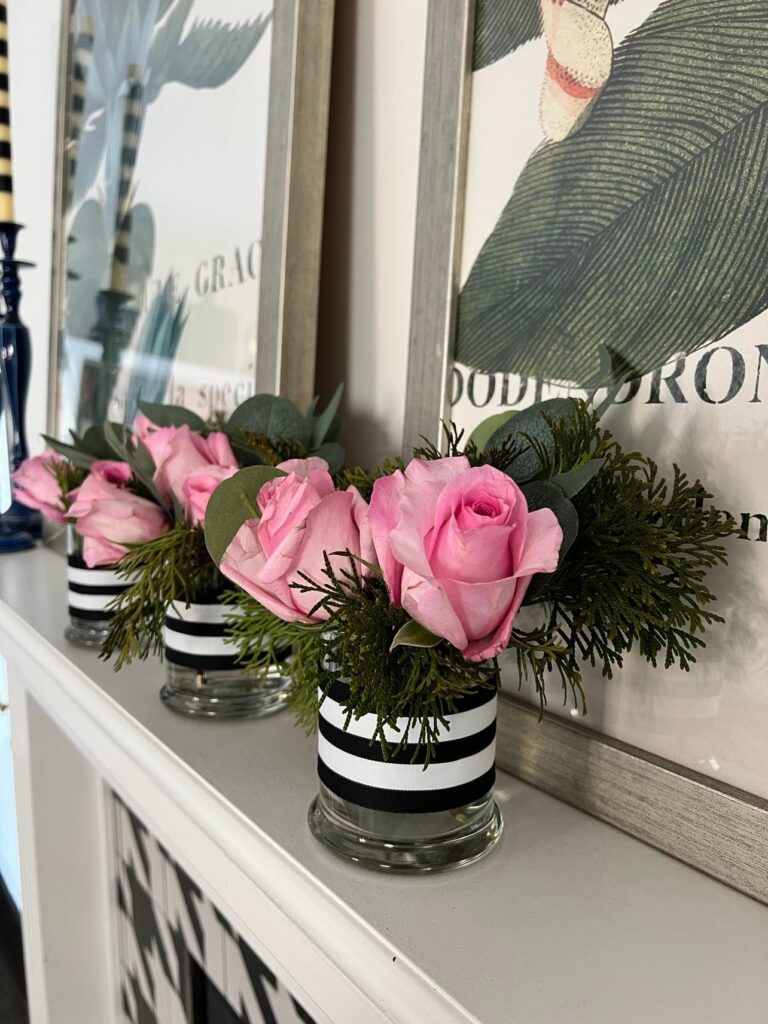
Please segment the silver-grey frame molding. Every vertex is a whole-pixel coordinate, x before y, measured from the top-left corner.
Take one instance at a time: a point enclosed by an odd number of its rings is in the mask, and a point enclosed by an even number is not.
[[[284,395],[303,408],[309,404],[314,393],[316,329],[319,283],[334,12],[335,0],[274,0],[263,232],[255,384],[257,391]],[[75,0],[62,0],[60,35],[54,187],[54,223],[48,399],[48,430],[56,430],[58,361],[62,321],[64,247],[66,243],[63,226],[67,70],[69,65],[70,22]]]
[[[768,903],[768,801],[546,712],[540,722],[537,709],[503,693],[498,712],[497,765],[539,788],[582,809],[763,902]],[[412,301],[403,450],[407,454],[422,436],[437,438],[449,409],[449,389],[460,256],[471,77],[471,57],[474,22],[474,0],[430,0],[428,22]]]

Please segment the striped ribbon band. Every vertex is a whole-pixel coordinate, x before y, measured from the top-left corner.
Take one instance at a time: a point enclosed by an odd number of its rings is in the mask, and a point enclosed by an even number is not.
[[[227,640],[228,631],[224,617],[238,610],[235,605],[227,605],[215,601],[208,603],[193,603],[187,608],[181,603],[173,604],[168,609],[164,634],[165,656],[168,662],[179,666],[202,671],[219,671],[233,669],[238,665],[238,655],[236,649]]]
[[[126,590],[130,584],[119,578],[113,565],[90,569],[79,556],[71,555],[68,558],[68,602],[70,615],[82,620],[103,621],[111,619],[114,614],[106,608],[114,598]]]
[[[368,808],[399,813],[421,813],[449,810],[481,798],[491,790],[495,780],[496,692],[492,689],[482,689],[456,702],[456,712],[445,717],[448,725],[442,732],[428,767],[424,768],[426,749],[418,745],[418,727],[408,730],[408,718],[398,719],[398,729],[385,728],[386,739],[397,744],[405,737],[406,742],[397,753],[385,759],[379,740],[371,741],[376,725],[376,716],[371,714],[348,721],[344,705],[348,695],[348,685],[337,680],[320,705],[318,739],[318,773],[322,782],[339,797]]]

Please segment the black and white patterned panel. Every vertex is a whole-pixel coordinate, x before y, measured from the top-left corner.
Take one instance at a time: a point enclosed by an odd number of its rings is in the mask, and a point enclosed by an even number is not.
[[[316,1024],[254,951],[248,947],[221,913],[120,799],[115,796],[120,972],[124,1022],[132,1024]]]

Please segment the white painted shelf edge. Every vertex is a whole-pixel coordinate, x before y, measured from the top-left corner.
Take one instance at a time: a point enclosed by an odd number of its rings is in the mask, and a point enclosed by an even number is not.
[[[205,888],[237,918],[242,934],[261,946],[267,933],[269,950],[280,963],[282,974],[294,975],[296,986],[334,1021],[353,1021],[357,1024],[440,1020],[446,1024],[480,1024],[473,1016],[369,924],[162,743],[5,603],[0,602],[0,636],[14,638],[7,659],[24,680],[24,687],[97,767],[107,782],[134,807],[172,852],[204,876]],[[383,964],[398,963],[396,983]],[[312,991],[305,979],[314,978],[321,991]],[[196,842],[191,848],[184,836]]]

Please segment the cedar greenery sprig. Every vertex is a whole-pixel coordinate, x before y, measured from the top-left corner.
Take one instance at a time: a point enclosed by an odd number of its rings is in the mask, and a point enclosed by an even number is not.
[[[178,523],[166,533],[152,541],[132,546],[118,564],[117,571],[119,578],[132,584],[109,604],[109,610],[114,613],[108,635],[102,645],[100,657],[108,659],[115,655],[115,671],[135,659],[144,660],[151,654],[162,654],[165,617],[168,605],[173,602],[183,607],[189,605],[201,591],[214,590],[221,585],[221,576],[208,555],[202,528]]]
[[[62,461],[49,460],[46,465],[55,478],[59,487],[62,506],[66,512],[71,502],[69,498],[70,492],[79,487],[87,477],[87,469],[77,466],[66,460]]]
[[[281,437],[271,438],[266,434],[262,432],[257,433],[243,428],[236,428],[231,431],[230,440],[235,450],[246,451],[258,457],[261,462],[266,465],[275,466],[284,461],[297,458],[306,458],[309,453],[308,449],[299,441],[293,438]]]
[[[358,561],[350,555],[348,568],[334,568],[326,555],[323,582],[304,577],[304,583],[291,584],[301,592],[318,594],[316,609],[323,608],[332,618],[331,626],[314,630],[311,658],[301,651],[292,668],[293,684],[288,700],[304,721],[311,723],[310,710],[317,707],[317,692],[327,692],[336,675],[348,682],[347,721],[369,714],[376,716],[377,723],[371,742],[380,744],[385,758],[400,750],[411,730],[417,730],[414,760],[424,747],[427,765],[446,726],[446,716],[455,712],[457,699],[481,688],[498,688],[499,674],[496,658],[480,663],[467,662],[458,650],[443,640],[433,646],[392,645],[399,631],[410,621],[407,612],[393,606],[379,571],[363,576]],[[408,719],[408,728],[399,744],[388,739],[384,728],[396,728],[398,718]]]
[[[706,646],[702,636],[707,626],[724,620],[709,607],[716,598],[705,582],[708,570],[728,560],[722,541],[737,532],[735,522],[716,509],[705,507],[712,497],[697,480],[692,483],[676,465],[671,484],[659,476],[658,467],[647,456],[625,452],[608,436],[598,449],[606,459],[605,467],[574,501],[580,521],[579,536],[568,557],[533,599],[549,608],[549,623],[556,627],[575,657],[598,666],[608,679],[623,662],[623,655],[635,647],[655,667],[661,658],[666,669],[675,664],[687,671],[696,659],[694,651]]]
[[[258,675],[277,670],[283,675],[291,674],[291,662],[284,657],[286,650],[305,641],[307,634],[317,627],[288,622],[281,619],[240,588],[224,591],[221,599],[227,606],[234,606],[233,611],[225,615],[229,642],[238,650],[239,663],[245,671]]]
[[[676,665],[687,671],[695,660],[695,651],[706,646],[702,636],[707,626],[724,620],[709,607],[716,598],[705,582],[709,570],[728,561],[723,541],[738,532],[734,520],[708,504],[712,497],[698,480],[693,482],[675,465],[671,483],[661,477],[657,465],[644,454],[625,451],[610,432],[601,428],[597,414],[582,402],[572,402],[568,414],[557,419],[544,414],[550,438],[526,437],[540,462],[539,479],[557,478],[593,460],[602,460],[601,468],[572,499],[579,521],[578,538],[554,575],[535,578],[525,603],[544,605],[549,630],[561,638],[569,653],[565,666],[558,658],[551,666],[570,675],[578,670],[578,662],[588,662],[608,678],[623,664],[623,656],[635,647],[655,667],[661,659],[665,668]],[[518,654],[518,666],[532,670],[539,691],[543,684],[540,668]]]

